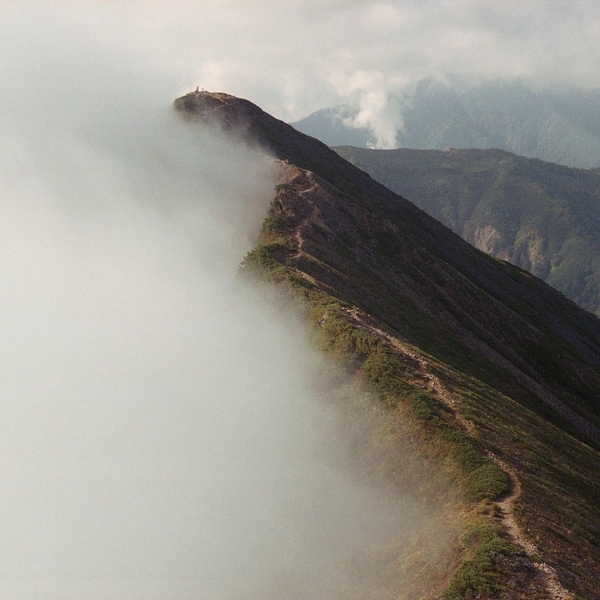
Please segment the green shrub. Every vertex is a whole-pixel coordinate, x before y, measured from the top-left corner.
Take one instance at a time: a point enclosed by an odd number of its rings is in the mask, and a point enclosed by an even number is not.
[[[278,275],[284,275],[288,269],[278,261],[273,255],[272,248],[264,245],[260,245],[247,253],[240,267],[239,271],[243,273],[250,273],[265,276],[268,278]]]
[[[399,379],[405,374],[405,368],[395,355],[382,344],[368,355],[363,364],[363,372],[366,378],[370,383],[379,385],[385,391],[393,392]]]
[[[478,502],[485,499],[495,499],[507,492],[509,483],[507,474],[495,464],[489,461],[470,472],[467,476],[466,481],[466,491],[465,496],[468,501],[474,502]]]
[[[477,598],[485,598],[496,597],[499,591],[497,586],[499,575],[494,553],[509,556],[521,553],[519,548],[500,537],[492,527],[487,525],[479,525],[471,528],[463,538],[464,551],[472,556],[463,562],[457,570],[442,597],[445,600],[471,600]]]
[[[417,420],[424,421],[428,421],[433,424],[438,428],[447,428],[452,431],[456,430],[442,419],[442,413],[448,412],[448,408],[442,403],[428,393],[420,389],[416,389],[407,397],[410,407],[411,413]]]

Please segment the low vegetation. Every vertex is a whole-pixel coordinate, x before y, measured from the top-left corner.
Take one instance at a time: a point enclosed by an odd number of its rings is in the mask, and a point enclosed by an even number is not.
[[[462,562],[456,571],[449,585],[443,593],[442,600],[462,600],[497,597],[503,586],[498,571],[496,558],[499,554],[508,557],[518,555],[523,553],[521,549],[502,538],[495,529],[487,525],[473,525],[463,537],[463,551],[465,555]]]
[[[241,267],[241,273],[258,275],[282,286],[304,307],[312,325],[316,345],[361,382],[363,391],[376,398],[390,413],[400,415],[403,423],[402,434],[406,436],[407,428],[418,441],[416,445],[424,451],[430,469],[443,471],[462,491],[462,502],[471,507],[467,512],[471,519],[481,520],[480,506],[505,494],[508,489],[507,474],[488,459],[478,442],[457,425],[449,408],[433,396],[411,381],[411,371],[380,337],[367,332],[349,321],[347,316],[352,306],[309,285],[293,271],[275,259],[279,248],[278,233],[273,232],[273,218],[265,220],[261,244],[247,255]],[[518,551],[489,525],[480,525],[465,536],[462,562],[452,579],[444,598],[451,600],[469,598],[470,589],[485,594],[498,588],[494,582],[501,579],[492,552],[514,553]],[[397,455],[393,460],[396,465],[392,470],[403,464],[403,458]],[[424,490],[421,501],[431,503],[433,499]],[[362,452],[373,455],[377,451],[363,447]],[[370,468],[381,469],[385,467],[380,463]],[[403,560],[415,560],[411,554]],[[404,479],[410,479],[411,475],[404,473]],[[386,453],[385,460],[390,460]]]
[[[553,556],[555,563],[577,573],[582,581],[591,580],[586,571],[589,557],[594,555],[600,539],[600,512],[592,501],[599,487],[586,476],[586,468],[598,469],[598,454],[544,419],[537,411],[538,402],[517,402],[498,389],[498,378],[503,375],[486,368],[485,360],[478,369],[470,356],[454,356],[451,363],[444,362],[445,346],[433,337],[428,348],[434,355],[424,354],[430,371],[445,387],[450,394],[461,399],[461,413],[472,428],[472,435],[457,421],[455,411],[425,388],[415,373],[415,366],[393,348],[385,337],[369,331],[350,315],[361,309],[348,298],[337,297],[288,264],[289,257],[298,253],[298,245],[288,233],[285,220],[272,214],[266,219],[259,244],[245,258],[240,271],[278,284],[279,289],[302,305],[314,330],[315,342],[335,362],[351,372],[388,412],[397,414],[410,429],[427,459],[462,489],[463,517],[468,530],[462,547],[456,549],[459,560],[454,576],[449,579],[444,598],[450,600],[483,597],[501,597],[506,579],[510,577],[517,556],[522,561],[522,551],[510,543],[490,502],[508,492],[508,475],[487,456],[491,451],[517,468],[524,486],[522,501],[517,507],[517,513],[527,534]],[[577,509],[577,502],[565,502],[565,493],[590,498],[584,510]],[[584,546],[574,547],[569,535],[575,529],[584,539]],[[419,322],[416,318],[408,335],[418,335]],[[525,567],[521,578],[527,579],[531,574]],[[460,365],[468,363],[470,368],[461,371]],[[584,583],[581,597],[587,597]]]

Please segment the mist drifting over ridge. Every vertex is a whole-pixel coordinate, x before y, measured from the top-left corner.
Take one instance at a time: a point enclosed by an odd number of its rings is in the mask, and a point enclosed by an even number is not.
[[[421,519],[418,509],[391,505],[366,490],[331,462],[329,414],[311,385],[320,361],[305,345],[295,325],[274,312],[255,291],[234,284],[235,270],[261,224],[273,189],[274,162],[263,153],[178,122],[168,108],[180,84],[159,70],[143,69],[134,50],[105,44],[100,29],[91,37],[65,5],[33,5],[10,10],[2,32],[4,94],[0,102],[4,134],[0,146],[2,165],[1,267],[2,401],[0,528],[4,548],[0,562],[0,595],[17,599],[168,599],[173,598],[296,597],[312,593],[328,594],[344,578],[335,567],[349,549],[398,535]]]

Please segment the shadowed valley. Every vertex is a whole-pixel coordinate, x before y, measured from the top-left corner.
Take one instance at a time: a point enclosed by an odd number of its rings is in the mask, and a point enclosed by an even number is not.
[[[582,170],[515,155],[499,150],[371,150],[349,147],[338,147],[339,153],[392,190],[409,198],[420,207],[477,247],[486,252],[515,264],[538,276],[585,308],[596,313],[600,312],[600,174],[597,169]]]

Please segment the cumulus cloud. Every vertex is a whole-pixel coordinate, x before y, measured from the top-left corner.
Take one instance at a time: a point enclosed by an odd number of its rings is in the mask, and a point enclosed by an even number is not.
[[[350,98],[355,110],[352,115],[343,119],[344,123],[351,127],[366,129],[371,133],[372,139],[368,142],[368,146],[378,148],[396,148],[397,132],[403,128],[403,110],[406,104],[410,101],[409,96],[402,93],[404,81],[400,78],[394,82],[394,87],[390,88],[390,78],[378,71],[360,71],[354,73],[348,78],[342,78],[337,87],[346,97]]]
[[[390,499],[358,482],[342,465],[336,452],[335,419],[313,383],[324,366],[306,345],[292,315],[279,313],[261,294],[235,283],[234,271],[261,223],[273,189],[273,160],[267,156],[176,120],[169,107],[185,79],[176,65],[184,61],[189,74],[207,64],[227,85],[233,53],[223,51],[224,64],[201,36],[217,41],[211,27],[241,27],[250,13],[239,3],[173,3],[3,2],[0,116],[3,122],[0,227],[0,326],[2,349],[0,465],[0,595],[18,600],[235,598],[332,597],[345,591],[339,565],[351,554],[373,544],[400,543],[404,534],[433,523],[405,497]],[[272,2],[248,3],[273,26]],[[248,66],[240,49],[238,75]],[[239,91],[252,91],[242,77]]]

